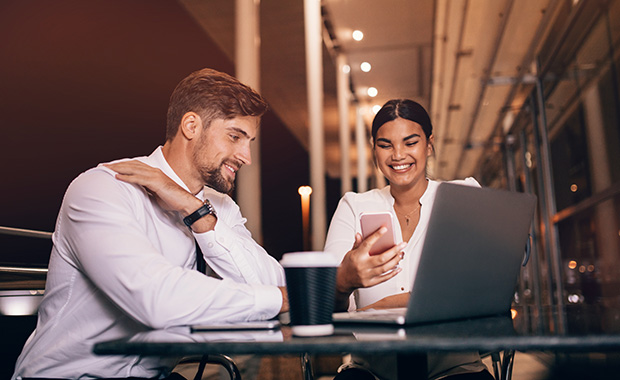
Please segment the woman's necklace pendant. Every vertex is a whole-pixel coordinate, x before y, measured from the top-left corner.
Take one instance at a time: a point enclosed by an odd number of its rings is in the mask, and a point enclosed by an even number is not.
[[[404,217],[406,224],[406,226],[409,227],[410,223],[410,216],[420,209],[420,206],[422,206],[418,203],[417,207],[413,210],[406,214],[397,212],[397,214],[400,214],[403,219]]]

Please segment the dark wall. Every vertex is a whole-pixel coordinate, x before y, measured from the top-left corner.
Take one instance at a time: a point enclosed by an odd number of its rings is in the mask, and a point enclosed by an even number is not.
[[[0,152],[0,226],[5,226],[52,231],[65,188],[79,173],[99,163],[118,158],[145,155],[164,142],[165,117],[169,95],[180,80],[191,72],[208,66],[234,75],[233,65],[177,2],[169,0],[29,0],[3,0],[0,4],[0,124],[3,140]],[[308,155],[275,115],[267,114],[263,121],[263,157],[265,228],[265,247],[278,257],[282,252],[301,248],[301,220],[297,187],[308,182]],[[45,241],[31,245],[22,238],[9,238],[0,234],[0,263],[32,263],[46,265],[50,249]],[[283,164],[291,166],[282,171]]]
[[[271,114],[264,117],[261,127],[262,190],[263,202],[263,245],[268,252],[278,259],[286,252],[299,251],[303,249],[303,232],[301,223],[302,219],[300,197],[298,193],[298,187],[309,184],[309,167],[308,154],[295,138],[285,138],[289,132],[281,124],[273,122],[275,117]]]

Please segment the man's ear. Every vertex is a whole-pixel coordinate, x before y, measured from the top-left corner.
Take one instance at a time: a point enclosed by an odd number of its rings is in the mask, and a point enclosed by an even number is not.
[[[183,115],[179,128],[180,131],[187,140],[191,140],[195,138],[202,130],[202,121],[199,115],[194,112],[188,112]]]

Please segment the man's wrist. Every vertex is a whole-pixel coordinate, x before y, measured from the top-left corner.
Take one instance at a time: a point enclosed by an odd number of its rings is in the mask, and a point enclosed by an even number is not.
[[[215,217],[217,217],[216,211],[208,199],[204,199],[202,206],[190,214],[183,218],[183,221],[186,226],[191,227],[196,222],[202,218],[208,215],[212,215]]]

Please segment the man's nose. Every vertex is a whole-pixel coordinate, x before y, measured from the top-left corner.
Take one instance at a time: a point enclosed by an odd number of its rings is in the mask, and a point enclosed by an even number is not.
[[[237,153],[237,158],[245,165],[250,165],[252,161],[251,160],[251,149],[250,142],[245,143]]]

